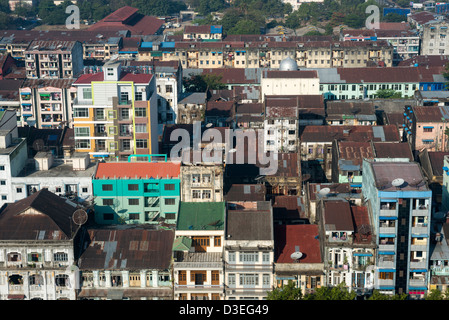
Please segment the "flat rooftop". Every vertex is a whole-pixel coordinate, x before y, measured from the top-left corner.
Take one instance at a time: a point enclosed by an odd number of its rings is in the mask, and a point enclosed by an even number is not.
[[[376,186],[380,191],[427,191],[429,190],[420,167],[416,162],[387,162],[381,161],[379,162],[372,162],[371,166],[373,170]],[[403,179],[404,183],[398,187],[393,185],[393,179]]]

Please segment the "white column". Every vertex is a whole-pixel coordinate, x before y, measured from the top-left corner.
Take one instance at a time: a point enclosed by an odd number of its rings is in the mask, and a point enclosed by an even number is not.
[[[153,270],[152,273],[152,287],[158,287],[158,272],[157,270]]]
[[[140,271],[141,287],[144,288],[146,287],[146,270],[142,270]]]
[[[100,286],[99,281],[99,272],[98,270],[94,270],[93,273],[93,285],[94,287],[98,287]]]
[[[111,283],[111,271],[107,270],[105,270],[105,285],[106,287],[110,287],[112,286]]]
[[[124,270],[123,272],[122,270],[122,277],[123,287],[128,288],[129,286],[129,272],[128,270]]]

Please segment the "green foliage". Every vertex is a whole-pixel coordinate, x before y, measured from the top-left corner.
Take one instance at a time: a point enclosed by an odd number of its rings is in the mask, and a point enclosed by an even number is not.
[[[189,77],[183,77],[183,84],[185,91],[190,92],[205,92],[208,90],[215,90],[224,89],[225,85],[221,81],[221,75],[211,74],[204,74],[206,75],[200,74],[201,75],[190,74]]]
[[[344,283],[340,283],[340,284],[334,287],[322,287],[317,289],[314,293],[306,295],[304,300],[355,300],[357,294],[353,291],[351,292],[346,288]]]
[[[391,12],[390,12],[383,17],[383,21],[388,22],[398,22],[407,21],[407,17],[406,16]]]
[[[386,99],[397,99],[402,97],[402,96],[401,92],[398,92],[394,90],[390,89],[379,89],[381,90],[377,90],[375,96],[377,97],[375,98]]]
[[[408,294],[399,294],[393,295],[393,296],[380,293],[378,290],[374,290],[372,295],[367,299],[370,300],[406,300],[408,296],[406,295]]]
[[[207,15],[213,12],[221,11],[222,10],[226,8],[227,6],[226,2],[223,0],[188,0],[189,4],[201,15]]]
[[[0,12],[0,29],[10,29],[11,25],[13,22],[12,18],[6,13],[2,12]]]
[[[131,0],[130,4],[131,6],[139,9],[139,13],[146,15],[159,16],[164,16],[174,14],[178,12],[187,8],[186,4],[180,1],[164,0]]]
[[[355,13],[353,13],[345,16],[344,20],[343,20],[345,25],[346,24],[348,27],[358,29],[363,27],[365,22],[365,17]]]
[[[9,4],[9,0],[0,0],[0,12],[3,13],[10,13],[11,11]]]
[[[297,288],[295,284],[291,281],[289,281],[288,285],[284,286],[281,288],[276,288],[268,293],[267,300],[301,300],[302,298],[302,292],[300,288]]]

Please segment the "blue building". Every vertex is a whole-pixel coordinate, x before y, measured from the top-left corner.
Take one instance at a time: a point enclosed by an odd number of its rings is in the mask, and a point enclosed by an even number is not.
[[[412,298],[423,298],[427,291],[427,276],[429,263],[430,229],[432,194],[421,171],[421,167],[415,162],[393,162],[374,160],[363,160],[363,181],[362,194],[368,206],[372,212],[374,232],[377,241],[378,249],[374,271],[375,275],[374,289],[386,294],[407,294]]]

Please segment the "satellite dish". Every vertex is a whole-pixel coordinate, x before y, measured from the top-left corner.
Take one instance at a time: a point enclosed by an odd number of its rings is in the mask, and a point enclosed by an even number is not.
[[[213,123],[209,123],[205,126],[208,128],[212,127]]]
[[[234,153],[238,150],[234,149],[231,149],[227,152],[232,153]]]
[[[399,187],[404,184],[405,181],[404,180],[400,178],[397,178],[392,181],[392,185],[396,187]]]
[[[320,190],[319,193],[321,196],[325,196],[329,194],[331,190],[329,189],[331,188],[324,188]]]
[[[44,149],[45,144],[43,140],[42,139],[38,139],[33,142],[33,149],[36,151],[40,151]]]
[[[291,258],[294,260],[299,260],[303,255],[304,254],[298,251],[296,251],[291,254]]]
[[[73,213],[72,218],[73,222],[78,225],[82,225],[87,222],[87,214],[85,210],[81,209],[78,209]]]

